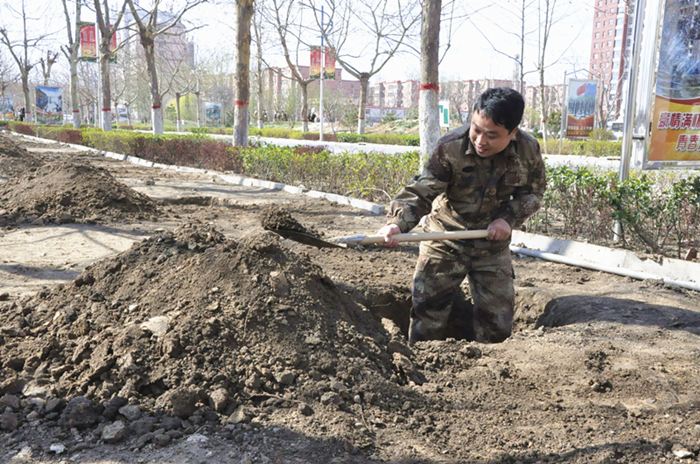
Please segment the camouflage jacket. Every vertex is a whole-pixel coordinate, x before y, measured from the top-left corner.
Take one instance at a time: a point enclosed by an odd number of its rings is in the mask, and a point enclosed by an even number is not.
[[[440,139],[438,146],[429,158],[420,175],[415,177],[392,201],[387,223],[398,225],[403,233],[415,227],[423,216],[428,214],[427,229],[432,231],[484,229],[495,219],[504,218],[514,230],[539,208],[546,185],[545,168],[537,141],[522,131],[517,132],[515,140],[502,152],[486,159],[478,156],[469,138],[469,126],[466,125],[449,133]],[[493,242],[474,240],[468,246],[483,249],[488,254],[496,252],[508,246],[509,241]]]

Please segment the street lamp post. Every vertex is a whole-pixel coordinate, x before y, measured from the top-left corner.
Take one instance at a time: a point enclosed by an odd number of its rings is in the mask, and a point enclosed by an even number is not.
[[[319,134],[319,141],[323,141],[324,120],[323,99],[323,87],[325,67],[326,58],[326,54],[324,42],[325,31],[324,16],[328,13],[325,13],[323,4],[321,6],[320,12],[321,14],[320,22],[321,32],[321,57],[319,83],[319,121],[320,125]],[[304,5],[316,11],[320,11],[312,5]],[[332,28],[332,22],[329,22],[328,27]]]

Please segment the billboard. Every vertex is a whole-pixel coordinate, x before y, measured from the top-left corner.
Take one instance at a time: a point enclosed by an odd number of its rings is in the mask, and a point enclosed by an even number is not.
[[[310,67],[309,71],[311,79],[320,79],[321,68],[322,56],[321,46],[312,46],[310,53]]]
[[[205,124],[208,126],[221,126],[221,104],[217,103],[205,102]]]
[[[51,125],[63,125],[62,89],[58,87],[48,87],[38,86],[35,88],[36,94],[36,115],[38,124]]]
[[[696,9],[688,9],[684,2],[666,1],[662,28],[653,113],[651,124],[651,139],[647,161],[662,162],[692,162],[683,164],[695,164],[700,161],[700,12]]]
[[[88,23],[82,22],[80,26],[80,60],[95,62],[97,59],[97,37],[94,23]],[[116,56],[117,40],[116,33],[112,35],[110,43],[110,50],[113,52],[110,58],[110,63],[116,63]]]
[[[566,137],[588,137],[594,128],[595,124],[595,108],[597,88],[596,81],[575,79],[570,79],[569,82],[567,96],[567,106]]]
[[[8,120],[14,118],[14,102],[12,98],[6,98],[0,97],[0,118]]]

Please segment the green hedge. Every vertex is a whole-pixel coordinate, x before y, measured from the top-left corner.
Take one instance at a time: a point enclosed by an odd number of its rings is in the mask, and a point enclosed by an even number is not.
[[[622,142],[618,141],[588,140],[576,140],[564,139],[562,145],[561,154],[566,155],[577,155],[597,157],[617,157],[621,156]],[[559,154],[559,140],[548,140],[545,144],[542,140],[538,140],[544,154]]]
[[[616,172],[589,167],[558,166],[547,168],[548,189],[545,193],[543,207],[528,220],[528,230],[537,233],[561,235],[571,239],[584,240],[603,245],[612,245],[615,220],[623,225],[622,241],[625,248],[640,249],[650,252],[680,258],[688,248],[700,246],[700,175],[669,171],[651,172],[633,171],[627,181],[621,183]]]
[[[419,136],[415,135],[385,134],[370,134],[342,133],[338,135],[338,142],[355,143],[370,143],[395,145],[416,146],[420,146],[420,140]]]

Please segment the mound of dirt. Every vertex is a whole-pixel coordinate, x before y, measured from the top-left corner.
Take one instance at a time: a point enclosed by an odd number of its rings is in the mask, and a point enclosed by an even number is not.
[[[31,154],[24,148],[17,145],[13,140],[6,136],[0,134],[0,176],[15,177],[28,170],[33,168],[37,168],[43,164],[42,160]]]
[[[347,296],[310,260],[283,247],[277,235],[266,231],[235,243],[209,227],[185,226],[173,233],[165,233],[140,242],[126,252],[87,268],[72,284],[53,288],[19,304],[7,304],[0,312],[4,325],[0,331],[0,394],[21,392],[59,402],[52,419],[62,425],[87,428],[96,425],[102,413],[107,421],[116,418],[115,405],[138,405],[142,411],[164,410],[168,415],[196,422],[209,416],[224,423],[251,420],[251,409],[262,404],[298,410],[303,416],[327,409],[338,412],[364,401],[386,411],[396,411],[411,393],[397,393],[403,384],[421,382],[409,359],[412,355],[398,329],[383,321],[388,330],[365,309]],[[72,406],[61,410],[67,400],[88,404],[79,416]]]
[[[274,231],[294,231],[304,233],[315,237],[319,237],[319,233],[315,229],[305,227],[300,223],[286,210],[280,207],[274,205],[264,206],[260,213],[260,220],[264,229]]]
[[[102,220],[114,220],[132,218],[140,218],[157,213],[156,204],[148,197],[135,191],[118,181],[107,171],[83,162],[68,159],[46,164],[38,168],[25,171],[18,177],[9,181],[0,190],[0,207],[4,209],[6,217],[15,222],[30,222],[39,220],[43,223],[52,222],[64,223],[73,222],[96,222]]]

